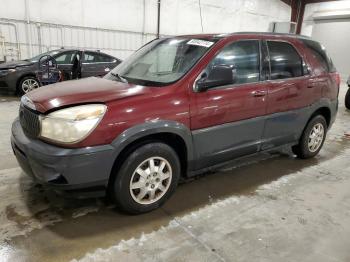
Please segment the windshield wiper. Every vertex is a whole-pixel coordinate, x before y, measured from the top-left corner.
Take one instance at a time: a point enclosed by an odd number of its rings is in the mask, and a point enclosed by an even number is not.
[[[173,73],[175,72],[169,71],[164,71],[162,72],[156,72],[151,74],[159,76],[168,75]]]
[[[111,75],[118,79],[119,79],[120,82],[128,83],[128,81],[124,78],[118,74],[116,73],[110,72]]]

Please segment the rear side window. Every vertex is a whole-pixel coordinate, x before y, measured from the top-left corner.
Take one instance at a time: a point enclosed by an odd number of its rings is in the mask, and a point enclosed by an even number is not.
[[[102,54],[93,52],[85,52],[84,54],[84,58],[83,62],[87,63],[91,63],[108,62],[114,62],[115,59],[114,58],[107,55]]]
[[[226,65],[234,68],[235,72],[235,80],[234,84],[241,84],[245,83],[258,82],[260,78],[260,54],[259,41],[255,40],[241,40],[243,41],[234,42],[224,47],[215,58],[211,61],[206,70],[208,76],[212,68],[217,65]]]
[[[303,42],[312,53],[312,54],[319,62],[324,71],[329,72],[335,72],[336,70],[332,61],[328,55],[324,47],[319,43],[315,41],[304,39],[303,38]]]
[[[115,62],[115,58],[112,57],[104,54],[99,54],[98,57],[99,62]]]
[[[272,41],[267,41],[268,46],[270,59],[271,73],[271,80],[278,79],[282,79],[289,78],[298,77],[303,75],[303,63],[301,58],[293,46],[288,43],[284,42]]]
[[[95,56],[95,54],[90,52],[86,52],[85,51],[84,56],[83,62],[88,63],[94,63],[96,59]]]

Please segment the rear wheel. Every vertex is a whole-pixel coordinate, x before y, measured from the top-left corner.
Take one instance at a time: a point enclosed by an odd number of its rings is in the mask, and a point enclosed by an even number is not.
[[[169,146],[163,143],[150,143],[138,148],[128,156],[119,169],[112,184],[112,196],[114,200],[121,209],[129,213],[136,214],[148,212],[159,207],[169,198],[176,188],[180,175],[180,161],[175,151]]]
[[[23,95],[31,91],[40,87],[40,84],[38,80],[33,76],[26,76],[28,77],[24,77],[20,82],[17,88],[18,93],[19,95]]]
[[[317,115],[311,119],[311,120],[307,125],[303,133],[298,145],[292,147],[293,152],[300,158],[305,159],[313,157],[317,155],[321,149],[325,140],[327,129],[327,123],[325,119],[322,115]]]
[[[347,91],[345,98],[345,105],[347,109],[350,109],[350,87]]]

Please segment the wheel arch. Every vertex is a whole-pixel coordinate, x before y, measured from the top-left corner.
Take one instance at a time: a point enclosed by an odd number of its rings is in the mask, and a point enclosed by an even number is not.
[[[328,106],[323,106],[321,107],[320,107],[312,113],[310,117],[307,122],[308,124],[311,120],[311,119],[317,115],[322,115],[325,119],[328,127],[330,126],[331,122],[332,115],[331,110]]]
[[[114,160],[108,184],[110,185],[112,180],[123,162],[132,151],[143,145],[154,142],[161,142],[166,144],[173,148],[179,157],[181,165],[181,175],[186,176],[187,174],[188,164],[193,158],[192,136],[190,130],[183,124],[173,121],[158,121],[154,122],[150,122],[135,126],[125,131],[121,134],[112,142],[112,146],[117,150],[114,156]]]
[[[36,75],[34,74],[36,73],[30,72],[26,73],[22,74],[24,75],[19,76],[16,82],[16,90],[17,94],[20,90],[19,91],[20,86],[19,85],[22,80],[26,77],[33,77],[37,79]],[[39,85],[40,83],[38,79]]]
[[[320,115],[324,117],[326,121],[327,127],[327,129],[330,129],[335,120],[335,117],[337,113],[338,107],[338,101],[336,100],[332,101],[328,99],[321,99],[321,100],[311,106],[305,110],[300,111],[300,116],[301,122],[297,132],[295,136],[295,141],[294,141],[297,145],[299,143],[305,130],[310,122],[316,115]]]

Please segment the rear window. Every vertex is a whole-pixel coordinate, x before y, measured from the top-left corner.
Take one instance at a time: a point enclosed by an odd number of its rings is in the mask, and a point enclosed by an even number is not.
[[[115,58],[112,57],[104,54],[92,52],[87,51],[84,53],[84,57],[83,62],[88,63],[99,63],[104,62],[106,63],[110,62],[110,63],[115,61]]]
[[[303,63],[302,59],[292,45],[288,43],[284,42],[272,41],[267,42],[269,53],[270,58],[271,74],[271,80],[280,79],[291,78],[295,77],[299,77],[303,75]]]
[[[315,41],[303,39],[303,42],[312,53],[314,57],[318,60],[326,72],[334,72],[337,70],[336,69],[330,57],[328,56],[326,51],[324,47],[319,43]]]

